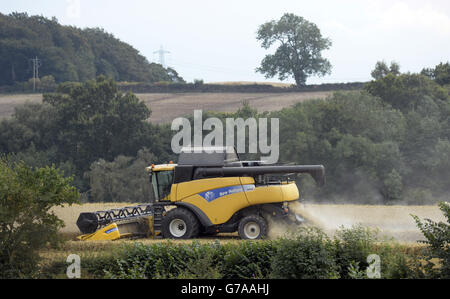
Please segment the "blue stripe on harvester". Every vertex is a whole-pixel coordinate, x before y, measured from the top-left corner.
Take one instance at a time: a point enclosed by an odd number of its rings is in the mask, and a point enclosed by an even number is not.
[[[104,232],[106,233],[107,234],[108,234],[114,231],[119,230],[117,229],[119,228],[115,227],[110,229]]]

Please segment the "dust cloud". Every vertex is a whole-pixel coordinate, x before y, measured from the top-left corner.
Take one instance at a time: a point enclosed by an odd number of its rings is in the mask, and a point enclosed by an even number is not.
[[[305,218],[305,225],[318,227],[332,237],[337,230],[342,227],[349,228],[356,225],[360,225],[378,230],[381,238],[393,239],[399,242],[415,242],[425,239],[417,227],[411,215],[415,215],[422,219],[427,218],[437,221],[445,221],[445,218],[437,205],[421,206],[411,206],[367,205],[341,204],[321,204],[295,203],[290,205],[291,210]],[[268,223],[272,226],[268,236],[272,238],[283,235],[291,228],[275,223]]]

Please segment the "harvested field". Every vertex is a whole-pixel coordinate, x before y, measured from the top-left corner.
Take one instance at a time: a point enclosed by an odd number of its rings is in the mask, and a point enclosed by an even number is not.
[[[14,108],[19,105],[21,105],[27,102],[32,103],[38,103],[42,101],[42,94],[0,94],[0,119],[5,118],[11,116],[14,112]]]
[[[418,230],[411,214],[419,216],[420,219],[429,218],[436,221],[444,221],[444,217],[437,206],[392,206],[372,205],[330,204],[300,204],[294,207],[295,211],[305,217],[309,225],[318,226],[331,236],[339,227],[343,226],[348,228],[354,225],[360,224],[367,227],[378,228],[381,236],[393,238],[397,241],[402,242],[413,243],[424,238],[419,230]],[[60,232],[69,239],[74,239],[79,233],[76,223],[78,216],[81,212],[85,212],[103,210],[128,206],[137,205],[132,203],[97,203],[93,204],[75,205],[69,207],[59,207],[54,209],[55,214],[65,222],[66,226]],[[286,230],[282,227],[276,227],[269,236],[276,237],[284,235]],[[219,240],[232,240],[237,238],[237,234],[223,234],[219,236]],[[163,240],[141,240],[147,243],[160,242]],[[215,239],[216,237],[211,238],[205,238],[205,241]]]
[[[229,112],[236,112],[242,105],[243,101],[247,101],[251,107],[256,108],[258,112],[271,111],[276,111],[294,104],[305,100],[323,98],[331,94],[331,92],[305,92],[297,93],[290,92],[286,93],[187,93],[173,94],[137,94],[138,97],[151,107],[152,113],[150,120],[155,123],[167,123],[178,117],[192,114],[194,110],[200,109],[204,111]]]
[[[150,107],[152,111],[152,115],[149,120],[154,123],[169,123],[174,119],[181,116],[191,115],[195,109],[200,109],[205,111],[230,112],[235,112],[242,106],[242,102],[246,101],[260,112],[269,111],[275,111],[305,100],[312,99],[324,98],[333,92],[288,92],[284,93],[166,93],[149,93],[135,94]],[[4,94],[0,96],[0,119],[11,116],[14,112],[14,107],[29,102],[42,102],[42,94],[20,94],[8,95]]]

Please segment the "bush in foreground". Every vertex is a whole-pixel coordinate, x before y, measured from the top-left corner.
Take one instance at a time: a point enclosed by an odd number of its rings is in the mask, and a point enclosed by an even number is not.
[[[450,204],[447,202],[440,202],[439,207],[446,219],[447,223],[443,222],[436,222],[429,219],[421,220],[415,215],[412,216],[426,239],[424,242],[429,245],[426,257],[427,262],[426,269],[428,274],[433,278],[439,278],[450,279]]]
[[[222,244],[218,241],[211,243],[202,243],[195,241],[188,243],[181,243],[170,241],[147,245],[139,242],[122,244],[115,252],[109,252],[99,256],[82,256],[82,278],[146,278],[150,279],[167,278],[223,278],[227,279],[240,278],[244,279],[263,278],[294,278],[329,279],[368,278],[367,268],[373,266],[368,259],[369,254],[378,254],[380,263],[380,278],[421,278],[423,272],[418,259],[420,252],[408,252],[403,245],[399,245],[392,242],[378,242],[376,231],[359,226],[351,228],[341,228],[333,239],[318,229],[302,227],[292,235],[274,240],[263,240],[239,242],[233,242]],[[46,273],[51,277],[61,277],[68,265],[60,261],[51,265]]]
[[[7,157],[0,157],[0,278],[25,278],[34,277],[38,268],[39,255],[38,250],[44,248],[47,244],[56,245],[59,239],[58,230],[65,225],[50,209],[55,206],[75,203],[79,195],[78,191],[70,185],[71,179],[65,178],[61,172],[54,167],[30,168],[22,162],[12,162]]]

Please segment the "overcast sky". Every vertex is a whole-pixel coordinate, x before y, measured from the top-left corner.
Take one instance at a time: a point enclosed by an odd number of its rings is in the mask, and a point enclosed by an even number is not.
[[[377,61],[381,60],[398,62],[403,72],[418,72],[424,67],[432,67],[441,62],[450,61],[450,0],[405,0],[401,1],[391,0],[366,1],[362,0],[278,0],[274,1],[232,0],[209,1],[181,0],[174,1],[114,0],[16,0],[0,2],[0,12],[6,14],[16,11],[56,18],[64,25],[73,25],[79,27],[101,27],[121,40],[130,44],[150,61],[159,62],[159,56],[153,53],[162,46],[171,53],[165,56],[166,64],[176,69],[185,80],[202,79],[206,82],[231,81],[260,81],[277,82],[279,78],[265,79],[263,75],[255,72],[266,52],[255,39],[258,26],[264,22],[279,18],[286,12],[297,14],[316,24],[324,37],[331,38],[333,46],[322,54],[330,60],[333,67],[331,75],[307,79],[309,84],[361,81],[371,80],[370,73]]]

